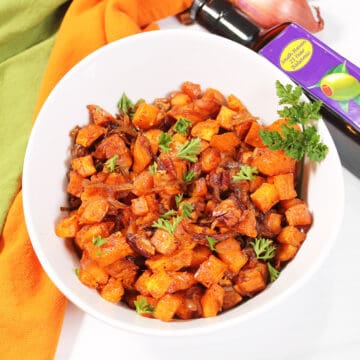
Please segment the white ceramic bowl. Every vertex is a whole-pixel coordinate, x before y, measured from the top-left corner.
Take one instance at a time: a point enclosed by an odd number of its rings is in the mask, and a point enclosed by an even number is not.
[[[66,173],[69,165],[70,131],[74,126],[88,124],[87,104],[95,103],[115,114],[116,104],[123,91],[132,99],[144,98],[148,101],[161,97],[180,87],[181,83],[187,80],[201,84],[202,88],[213,87],[226,94],[234,93],[242,100],[252,113],[268,124],[277,118],[277,100],[274,83],[278,79],[285,83],[290,81],[286,76],[261,56],[231,41],[210,34],[185,30],[165,30],[136,35],[110,44],[91,54],[68,72],[51,93],[39,114],[29,141],[25,159],[23,177],[23,195],[26,223],[33,246],[44,269],[55,284],[66,297],[86,312],[118,328],[153,335],[191,335],[208,332],[246,320],[266,310],[301,286],[317,269],[328,252],[337,235],[342,217],[344,201],[342,171],[338,156],[332,140],[323,122],[319,121],[319,131],[324,142],[331,148],[326,160],[314,168],[307,165],[308,184],[306,188],[308,204],[314,215],[314,224],[296,257],[282,272],[278,280],[257,296],[243,304],[214,318],[166,323],[142,317],[126,307],[110,303],[102,299],[97,292],[80,283],[73,272],[78,265],[78,259],[63,239],[56,238],[53,227],[60,216],[59,207],[66,204]]]

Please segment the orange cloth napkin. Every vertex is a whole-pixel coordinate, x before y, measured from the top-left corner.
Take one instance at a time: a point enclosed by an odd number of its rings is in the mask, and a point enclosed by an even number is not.
[[[22,205],[21,191],[16,197],[9,211],[0,241],[0,358],[5,360],[10,359],[49,359],[53,358],[61,329],[66,303],[64,296],[54,286],[42,269],[31,246],[25,224]],[[146,30],[158,29],[153,22],[162,18],[176,14],[191,6],[192,0],[74,0],[64,18],[44,76],[36,108],[36,114],[55,85],[68,70],[88,54],[105,44],[120,38]]]

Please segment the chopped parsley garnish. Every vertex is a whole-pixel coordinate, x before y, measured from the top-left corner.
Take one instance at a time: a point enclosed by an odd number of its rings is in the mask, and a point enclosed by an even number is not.
[[[129,99],[125,93],[124,91],[120,99],[117,104],[117,106],[119,110],[120,113],[124,113],[129,115],[130,116],[134,115],[133,114],[134,109],[134,105],[132,101]]]
[[[279,271],[275,268],[268,262],[267,265],[268,270],[270,278],[270,282],[273,282],[279,277],[280,271]]]
[[[155,307],[150,304],[148,304],[146,299],[143,297],[141,297],[138,302],[135,300],[134,302],[136,313],[141,314],[152,314],[154,313]]]
[[[172,209],[170,210],[165,213],[161,215],[161,218],[166,219],[168,219],[173,216],[177,215],[177,211],[176,211]]]
[[[164,230],[168,232],[172,235],[174,236],[175,231],[180,222],[183,218],[179,216],[172,218],[171,220],[162,218],[160,218],[157,220],[153,222],[152,227],[159,228]]]
[[[117,167],[116,163],[119,157],[117,154],[112,157],[113,158],[108,159],[105,163],[105,170],[108,172],[113,172],[117,169],[118,165]]]
[[[174,126],[175,133],[176,132],[187,137],[189,128],[192,124],[192,122],[191,121],[184,118],[180,117]]]
[[[183,198],[183,194],[182,193],[177,195],[176,194],[175,199],[176,206],[177,208],[179,207],[179,203],[181,202]]]
[[[148,167],[150,168],[148,168],[150,173],[153,175],[155,175],[155,174],[158,170],[158,165],[155,161],[153,164]]]
[[[271,259],[275,256],[276,248],[273,244],[273,241],[269,239],[263,238],[256,238],[254,242],[250,242],[255,252],[256,256],[258,260],[269,260]]]
[[[166,153],[170,151],[171,150],[170,145],[172,138],[171,134],[169,134],[164,132],[163,131],[159,137],[159,147],[162,151]]]
[[[255,175],[256,173],[257,175],[258,171],[256,167],[252,167],[248,165],[242,165],[240,169],[237,174],[232,177],[233,182],[234,181],[247,180],[253,180],[256,178]]]
[[[96,247],[100,247],[105,244],[106,244],[108,240],[107,239],[102,237],[100,235],[98,236],[93,238],[92,243],[93,241],[93,243]]]
[[[199,155],[201,150],[201,142],[199,138],[194,138],[184,143],[186,144],[182,145],[176,155],[179,158],[190,161],[191,162],[196,162],[197,160],[197,155]]]
[[[75,268],[74,271],[77,277],[78,275],[79,277],[80,269],[79,268]]]
[[[185,202],[184,202],[181,207],[181,216],[184,218],[189,218],[194,209],[194,206],[192,204]]]
[[[205,237],[208,242],[210,250],[213,251],[217,251],[215,247],[215,246],[219,241],[214,238],[210,236],[206,235]]]
[[[189,170],[191,171],[186,172],[183,174],[183,178],[184,182],[190,182],[194,180],[195,178],[195,172],[193,170]]]

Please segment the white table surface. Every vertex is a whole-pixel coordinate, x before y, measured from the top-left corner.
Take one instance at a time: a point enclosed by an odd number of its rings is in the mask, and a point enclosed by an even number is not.
[[[173,360],[194,359],[199,357],[209,360],[236,356],[240,359],[255,360],[271,359],[310,360],[351,360],[360,359],[360,236],[357,228],[360,221],[360,180],[343,168],[345,187],[345,212],[342,226],[334,247],[318,272],[299,290],[284,301],[259,317],[232,328],[209,335],[196,337],[166,338],[137,335],[115,329],[89,316],[72,304],[68,304],[61,335],[55,359],[98,359],[115,358],[120,359]],[[322,14],[326,22],[325,28],[318,36],[326,43],[360,67],[360,3],[356,0],[322,0],[315,2],[320,5]],[[161,28],[170,28],[179,26],[172,17],[160,22]],[[199,30],[195,25],[194,30]]]

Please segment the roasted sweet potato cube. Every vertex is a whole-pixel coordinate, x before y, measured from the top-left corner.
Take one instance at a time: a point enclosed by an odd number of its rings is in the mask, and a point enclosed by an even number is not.
[[[70,238],[75,237],[78,232],[80,229],[79,220],[79,216],[76,214],[70,214],[65,217],[61,219],[60,220],[56,225],[55,230],[55,232],[58,237],[65,238]]]
[[[209,119],[209,120],[199,122],[193,126],[191,130],[191,134],[193,137],[197,137],[207,141],[210,141],[212,137],[218,133],[219,131],[219,125],[217,121]]]
[[[216,257],[211,254],[208,259],[201,264],[195,274],[195,278],[201,283],[205,286],[209,288],[212,284],[216,284],[223,276],[228,267],[225,263]]]
[[[306,237],[306,234],[298,229],[294,226],[285,226],[281,231],[277,238],[280,243],[284,244],[288,244],[292,245],[296,247],[299,247]]]
[[[240,270],[238,278],[236,285],[234,287],[239,294],[243,296],[251,296],[261,291],[266,288],[266,283],[262,274],[257,268],[251,268],[253,269]]]
[[[281,225],[282,221],[282,215],[278,213],[269,212],[266,216],[265,222],[267,227],[271,233],[272,232],[274,234],[278,234],[281,230],[282,229]]]
[[[224,311],[234,307],[235,306],[242,301],[242,296],[233,289],[233,287],[228,287],[224,288],[225,292],[224,291],[223,305],[222,307]]]
[[[222,106],[218,114],[216,119],[220,126],[225,129],[228,130],[232,130],[234,126],[234,123],[233,118],[237,113],[226,106]]]
[[[267,183],[263,183],[257,190],[250,195],[251,198],[255,206],[259,209],[264,213],[270,210],[279,200],[279,196],[277,192],[276,187],[272,184]]]
[[[146,260],[146,265],[153,271],[177,271],[185,267],[190,266],[192,258],[192,250],[188,249],[182,249],[169,256],[163,255],[156,255],[151,258]]]
[[[123,174],[119,173],[113,172],[108,174],[107,173],[107,177],[104,183],[108,185],[120,185],[126,183],[127,181],[126,177]]]
[[[131,261],[126,259],[120,259],[115,262],[107,266],[105,269],[112,277],[120,280],[124,288],[133,289],[135,282],[138,270],[138,266]]]
[[[148,280],[147,278],[146,285],[147,290],[153,298],[158,299],[164,295],[168,290],[172,282],[172,278],[169,276],[167,272],[163,271],[159,272],[157,272],[151,275],[149,279]]]
[[[245,107],[239,98],[232,94],[230,94],[227,98],[227,104],[230,109],[235,111],[237,111],[235,112],[247,110],[246,109]]]
[[[106,300],[113,303],[118,303],[121,299],[124,293],[124,289],[120,280],[110,277],[110,278],[106,285],[105,285],[101,288],[100,295]]]
[[[144,195],[149,193],[149,189],[150,190],[153,188],[154,184],[154,177],[147,171],[143,171],[137,175],[133,181],[133,186],[132,193],[133,193],[138,196]]]
[[[128,242],[134,251],[143,256],[147,258],[148,258],[154,255],[156,251],[154,246],[152,245],[150,241],[145,235],[141,234],[135,234],[129,233],[128,232],[127,237]]]
[[[109,113],[107,111],[96,105],[88,105],[87,107],[89,111],[91,120],[97,125],[104,125],[110,122],[115,122],[115,118]]]
[[[299,204],[303,204],[304,202],[304,201],[298,198],[294,198],[294,199],[287,200],[283,200],[279,203],[281,208],[285,210],[289,209],[291,207]]]
[[[149,270],[145,270],[138,278],[135,283],[135,287],[138,292],[142,295],[146,296],[150,294],[147,287],[147,284],[152,275],[152,272]]]
[[[147,214],[149,211],[149,209],[145,196],[141,196],[137,198],[131,200],[131,209],[134,215],[138,216],[142,216]]]
[[[294,187],[294,175],[293,173],[289,173],[287,174],[281,174],[273,177],[273,182],[279,195],[279,199],[282,200],[286,200],[296,198],[297,194]]]
[[[265,179],[261,176],[255,176],[255,179],[249,181],[249,190],[251,193],[258,189],[265,181]]]
[[[84,177],[84,178],[92,175],[96,173],[96,169],[94,165],[93,159],[91,155],[87,155],[87,156],[75,158],[71,160],[71,165],[72,169],[76,171],[80,176]]]
[[[251,162],[251,165],[257,168],[259,172],[265,175],[272,176],[289,173],[295,173],[296,160],[288,156],[281,150],[273,151],[265,147],[263,148],[256,148],[253,153],[253,158]]]
[[[201,98],[194,101],[194,109],[200,113],[203,117],[204,118],[208,118],[219,111],[221,105],[225,104],[226,101],[223,95],[217,90],[212,88],[207,88],[209,89],[206,89]]]
[[[205,293],[201,299],[202,310],[203,312],[203,317],[214,317],[221,311],[223,304],[225,290],[224,292],[224,288],[217,284],[213,284],[207,289]]]
[[[169,255],[171,254],[177,249],[178,245],[178,240],[171,234],[167,231],[162,229],[156,229],[156,230],[152,237],[150,241],[154,246],[158,252],[164,255]]]
[[[188,94],[180,92],[175,92],[177,93],[173,94],[170,100],[171,106],[180,106],[188,104],[192,102],[192,100],[190,96]]]
[[[225,152],[232,153],[236,150],[236,147],[240,145],[241,141],[238,137],[234,132],[227,132],[222,134],[213,136],[210,142],[210,146],[211,146],[217,149],[221,152]]]
[[[203,177],[199,178],[201,179],[196,180],[193,184],[192,197],[202,197],[206,196],[208,191],[205,178]]]
[[[254,209],[247,209],[242,212],[241,218],[236,228],[239,233],[250,237],[256,237],[258,233],[257,230],[257,224]]]
[[[159,138],[162,133],[163,132],[159,129],[150,129],[144,133],[145,138],[149,141],[150,146],[151,150],[154,155],[158,152],[159,146]]]
[[[100,285],[103,285],[107,283],[109,276],[104,269],[97,264],[97,262],[89,258],[88,253],[84,252],[80,261],[80,269],[78,277],[81,282],[87,286],[92,288],[96,288]]]
[[[106,128],[103,127],[98,125],[92,124],[91,124],[81,128],[78,132],[77,136],[76,137],[76,144],[78,144],[84,147],[88,147],[92,145],[93,144],[95,140],[102,136],[106,133]]]
[[[132,121],[133,125],[140,129],[145,130],[146,130],[158,125],[161,121],[161,119],[159,120],[158,116],[159,112],[159,108],[151,104],[148,104],[144,102],[139,105],[136,110],[133,117]]]
[[[169,321],[173,318],[176,312],[182,301],[181,297],[179,295],[171,294],[167,294],[161,298],[158,302],[155,308],[154,314],[154,317],[160,320],[168,322]]]
[[[135,301],[139,304],[143,303],[146,305],[146,309],[142,308],[140,312],[138,314],[144,317],[153,318],[153,312],[158,302],[158,300],[153,298],[150,296],[137,295],[135,299],[128,299],[133,302],[128,305],[134,308],[135,308],[134,300]],[[145,311],[143,313],[143,310],[147,310]]]
[[[204,172],[209,172],[217,168],[217,167],[221,160],[221,156],[220,151],[215,148],[211,147],[209,147],[201,153],[200,159],[201,163],[201,170]]]
[[[151,150],[149,141],[147,139],[144,135],[140,134],[136,137],[135,143],[133,149],[133,172],[138,173],[145,169],[147,166],[152,160]]]
[[[229,238],[218,243],[217,243],[215,247],[218,255],[223,262],[228,265],[229,271],[233,273],[238,273],[242,267],[246,264],[248,260],[248,256],[242,252],[239,243],[233,238]]]
[[[242,140],[243,140],[249,131],[250,128],[253,122],[255,122],[256,121],[252,118],[245,118],[245,119],[239,122],[238,124],[234,126],[234,130],[238,137]]]
[[[83,211],[80,217],[80,222],[83,224],[92,224],[97,223],[102,221],[109,209],[109,204],[107,200],[103,198],[99,197],[95,197],[89,199],[84,206]]]
[[[263,127],[258,124],[260,123],[253,121],[250,127],[250,128],[245,137],[244,142],[254,147],[263,147],[265,146],[259,134],[259,132],[262,128]]]
[[[80,197],[84,189],[83,182],[88,180],[84,180],[84,178],[75,171],[70,171],[69,176],[69,181],[67,187],[67,191],[68,193],[77,197]]]
[[[277,249],[276,260],[280,262],[285,262],[291,260],[296,254],[299,248],[290,244],[281,244]]]
[[[181,91],[190,96],[191,99],[196,99],[201,97],[202,93],[201,88],[199,84],[192,83],[192,82],[187,81],[183,83],[181,87]]]
[[[202,245],[198,245],[194,248],[193,253],[191,264],[190,266],[194,268],[198,268],[205,260],[207,260],[212,253],[210,249],[206,246]]]
[[[85,245],[85,249],[87,250],[90,257],[97,262],[100,266],[104,267],[120,259],[133,254],[133,251],[127,243],[125,238],[120,231],[119,231],[112,234],[107,238],[107,242],[100,246],[95,245],[93,242],[90,242]]]
[[[305,203],[301,203],[293,206],[286,210],[285,213],[286,219],[289,225],[298,226],[311,225],[312,223],[312,216],[306,204]]]
[[[172,280],[172,281],[168,290],[169,293],[174,293],[181,290],[185,290],[188,289],[196,283],[196,280],[194,276],[191,272],[187,272],[183,271],[185,272],[170,272],[168,273]]]
[[[90,242],[95,238],[99,236],[106,238],[110,233],[114,226],[114,222],[102,222],[98,224],[88,225],[84,225],[77,233],[75,237],[75,241],[79,248],[83,250],[85,246],[88,242]]]

